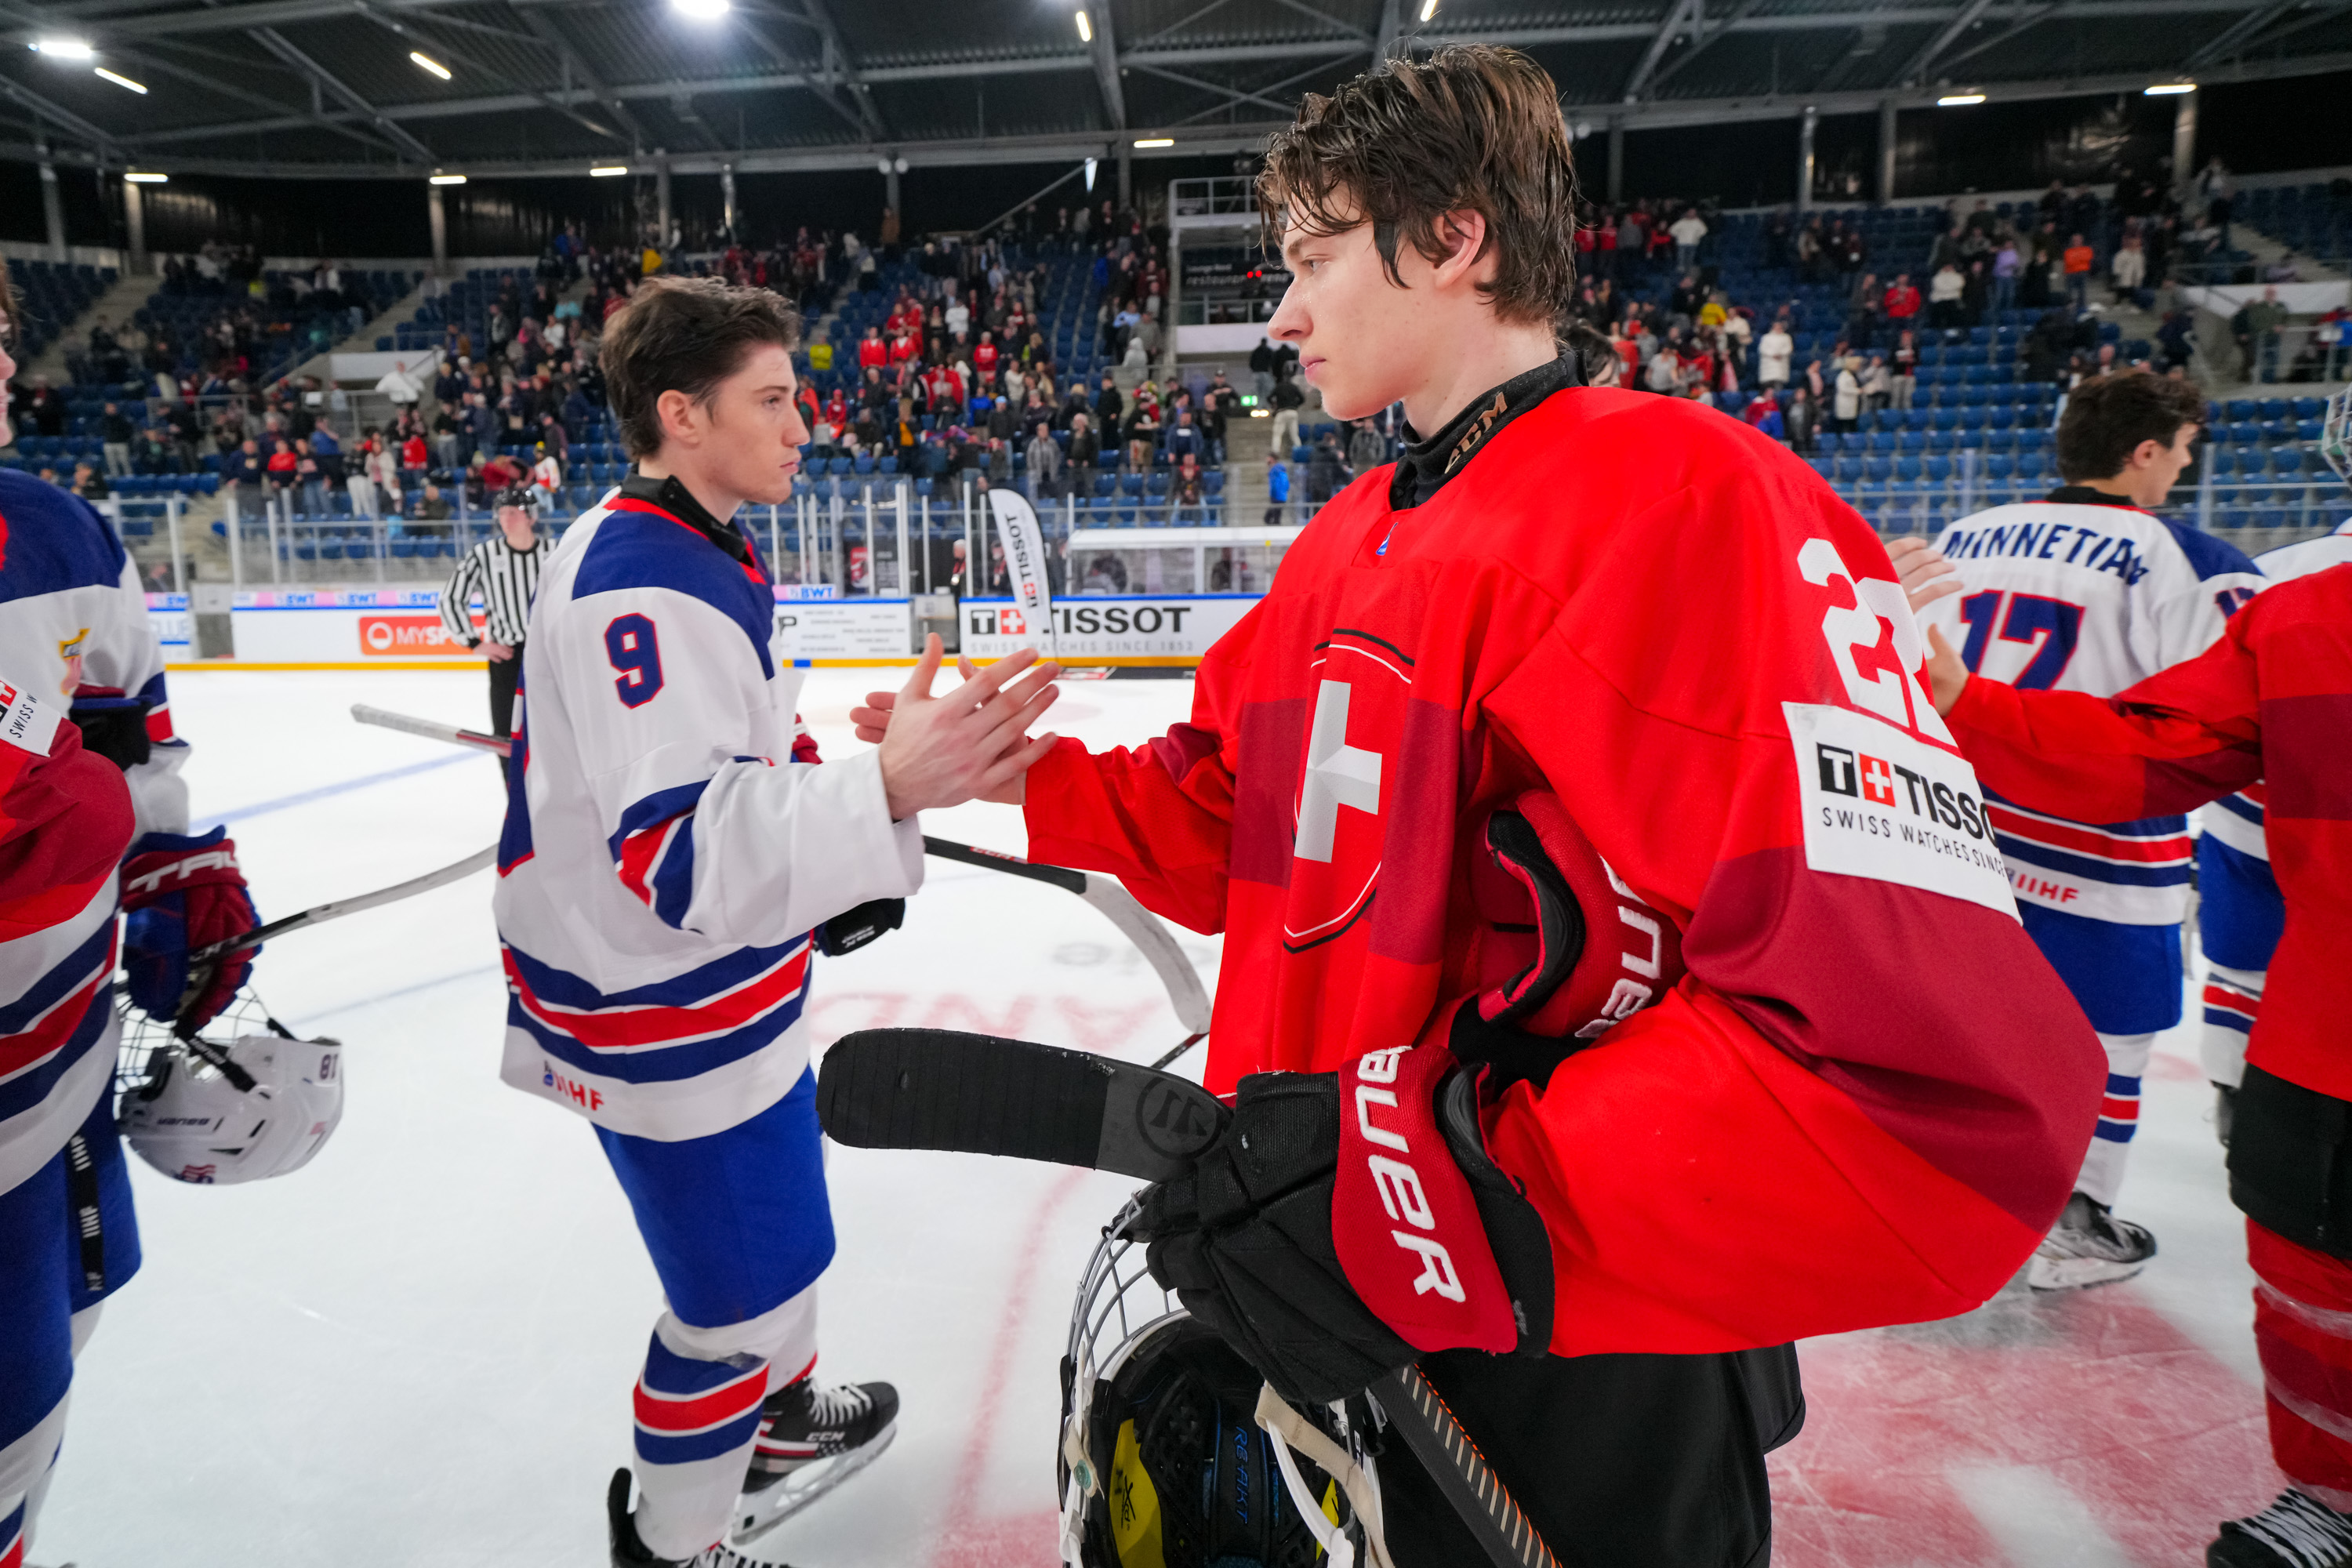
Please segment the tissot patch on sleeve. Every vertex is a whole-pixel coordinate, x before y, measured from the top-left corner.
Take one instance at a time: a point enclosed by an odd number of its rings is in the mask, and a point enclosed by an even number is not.
[[[1985,816],[1980,786],[1966,760],[1917,740],[1882,720],[1838,706],[1783,703],[1795,761],[1808,865],[1812,870],[1880,879],[1962,899],[2017,917],[2006,868]]]
[[[0,679],[0,741],[38,756],[48,755],[61,715],[56,708],[44,704],[28,690]]]

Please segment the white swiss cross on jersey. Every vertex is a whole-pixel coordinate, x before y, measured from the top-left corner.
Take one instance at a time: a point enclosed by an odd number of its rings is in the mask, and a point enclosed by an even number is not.
[[[1396,783],[1384,759],[1395,752],[1412,689],[1411,661],[1394,647],[1367,634],[1338,629],[1319,647],[1310,670],[1316,693],[1295,813],[1290,911],[1285,924],[1286,942],[1295,951],[1318,944],[1349,929],[1370,904],[1378,884],[1384,851],[1383,799]]]

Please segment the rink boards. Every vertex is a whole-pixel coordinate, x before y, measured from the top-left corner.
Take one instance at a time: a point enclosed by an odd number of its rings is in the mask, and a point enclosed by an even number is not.
[[[438,589],[429,587],[368,589],[254,589],[229,595],[233,658],[196,658],[194,617],[187,595],[148,594],[149,614],[172,667],[292,669],[420,669],[480,664],[480,656],[451,637],[441,622]],[[1260,595],[1144,595],[1066,598],[1053,605],[1058,658],[1081,664],[1192,666],[1258,601]],[[835,597],[826,590],[778,588],[776,607],[779,645],[798,664],[816,667],[908,664],[914,660],[914,605],[908,598]],[[1038,642],[1012,599],[972,599],[959,606],[963,652],[984,661]]]

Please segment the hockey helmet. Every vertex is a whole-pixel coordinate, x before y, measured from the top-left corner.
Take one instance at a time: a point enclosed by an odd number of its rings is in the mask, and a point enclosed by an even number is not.
[[[269,1016],[248,991],[205,1033],[181,1037],[134,1011],[125,1011],[120,1127],[130,1146],[152,1166],[176,1180],[199,1184],[228,1184],[266,1179],[297,1170],[314,1157],[338,1125],[344,1103],[341,1043],[331,1038],[299,1039]]]
[[[1304,1411],[1281,1400],[1218,1334],[1186,1312],[1145,1270],[1143,1251],[1125,1233],[1138,1208],[1132,1201],[1104,1234],[1081,1280],[1062,1366],[1063,1419],[1057,1477],[1062,1495],[1061,1555],[1071,1568],[1310,1568],[1327,1558],[1331,1568],[1389,1563],[1380,1526],[1377,1473],[1363,1439],[1379,1417],[1364,1398]]]
[[[2331,469],[2348,484],[2352,484],[2352,387],[2337,391],[2327,402],[2318,448],[2320,455]]]

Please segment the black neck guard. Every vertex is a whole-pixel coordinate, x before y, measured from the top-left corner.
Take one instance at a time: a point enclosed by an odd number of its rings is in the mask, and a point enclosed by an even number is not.
[[[652,504],[696,530],[740,563],[750,564],[751,558],[750,549],[740,533],[731,524],[716,520],[677,478],[653,479],[633,469],[618,489],[622,497]]]
[[[1391,486],[1390,503],[1392,510],[1406,510],[1426,501],[1464,468],[1498,430],[1560,389],[1584,384],[1580,366],[1573,355],[1554,360],[1495,386],[1473,400],[1433,437],[1409,443],[1397,461]],[[1407,437],[1418,436],[1407,426]]]

